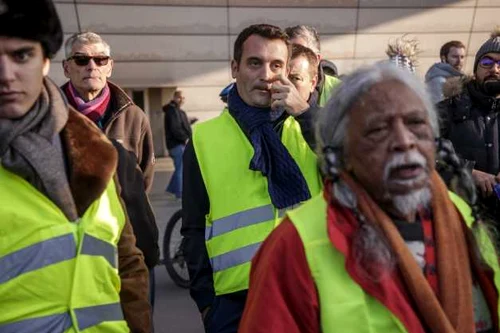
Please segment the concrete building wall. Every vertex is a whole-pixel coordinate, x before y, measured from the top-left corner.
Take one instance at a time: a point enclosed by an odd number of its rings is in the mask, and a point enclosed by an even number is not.
[[[385,48],[390,39],[406,34],[419,40],[421,50],[418,72],[422,77],[430,66],[438,60],[439,47],[447,41],[458,38],[468,46],[466,71],[471,71],[475,52],[497,23],[500,16],[500,0],[183,0],[54,0],[61,16],[66,37],[77,31],[92,30],[102,35],[110,43],[115,64],[112,79],[123,87],[147,89],[151,100],[147,102],[153,126],[163,126],[159,120],[158,107],[175,88],[183,89],[186,97],[185,107],[190,116],[205,120],[218,114],[223,106],[217,93],[232,80],[229,65],[232,53],[232,46],[237,35],[242,29],[251,24],[264,22],[284,27],[300,24],[314,25],[321,34],[323,56],[337,64],[341,74],[347,73],[359,66],[385,59]],[[61,64],[64,52],[60,52],[54,60],[50,74],[59,84],[65,81]],[[161,103],[157,100],[160,88],[169,88],[161,93]]]

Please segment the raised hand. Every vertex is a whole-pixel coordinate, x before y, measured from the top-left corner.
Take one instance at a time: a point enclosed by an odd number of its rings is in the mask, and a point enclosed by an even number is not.
[[[309,106],[308,102],[302,98],[297,90],[290,80],[283,74],[279,74],[276,78],[271,87],[271,109],[276,110],[282,108],[289,114],[295,117],[299,115],[308,110]]]

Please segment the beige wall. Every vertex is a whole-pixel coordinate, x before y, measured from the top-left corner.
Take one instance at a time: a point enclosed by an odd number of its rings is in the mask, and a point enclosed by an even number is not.
[[[299,24],[309,24],[317,27],[322,37],[323,55],[336,63],[341,73],[346,73],[361,65],[385,59],[384,51],[389,40],[407,33],[419,40],[421,48],[419,74],[423,76],[430,65],[437,61],[440,46],[447,41],[457,38],[469,46],[466,71],[470,71],[475,51],[487,37],[500,16],[500,0],[252,0],[55,0],[62,19],[66,37],[79,30],[92,30],[102,34],[112,47],[112,54],[116,61],[112,79],[124,87],[155,87],[159,90],[149,90],[149,111],[151,119],[157,121],[159,100],[165,101],[167,92],[179,87],[185,92],[186,100],[185,108],[191,115],[203,120],[219,114],[223,105],[218,96],[219,91],[231,80],[229,65],[234,41],[240,30],[251,24],[265,22],[284,27]],[[54,61],[50,74],[59,84],[65,81],[61,67],[62,51]]]

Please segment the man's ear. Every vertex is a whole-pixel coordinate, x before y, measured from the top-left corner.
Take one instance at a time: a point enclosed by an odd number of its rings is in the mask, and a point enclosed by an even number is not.
[[[233,59],[231,62],[231,70],[232,78],[235,79],[236,77],[236,75],[239,69],[239,64],[236,62],[237,61]]]
[[[447,63],[446,58],[445,56],[441,56],[441,62],[443,63]]]
[[[50,60],[49,58],[45,58],[44,61],[42,72],[44,77],[48,75],[50,68]]]
[[[113,59],[109,59],[109,71],[106,76],[108,78],[110,78],[111,77],[114,63]]]
[[[64,71],[64,73],[65,77],[69,79],[70,78],[69,71],[68,66],[69,68],[69,64],[67,60],[63,60],[62,64]]]
[[[311,94],[315,89],[317,85],[318,80],[318,76],[317,74],[315,75],[314,76],[311,81],[312,83],[311,92],[310,90]]]

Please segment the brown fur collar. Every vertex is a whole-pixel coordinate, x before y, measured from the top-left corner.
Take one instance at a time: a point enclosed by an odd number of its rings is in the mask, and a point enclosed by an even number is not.
[[[117,165],[117,153],[114,147],[98,127],[87,118],[70,107],[68,121],[62,133],[62,137],[66,150],[66,154],[69,167],[69,178],[71,190],[73,195],[79,216],[82,216],[89,206],[102,194],[115,172]]]
[[[472,76],[454,76],[456,77],[451,77],[447,79],[445,83],[443,85],[443,94],[445,98],[449,98],[454,97],[459,95],[464,91],[465,87],[468,83],[474,79]]]

